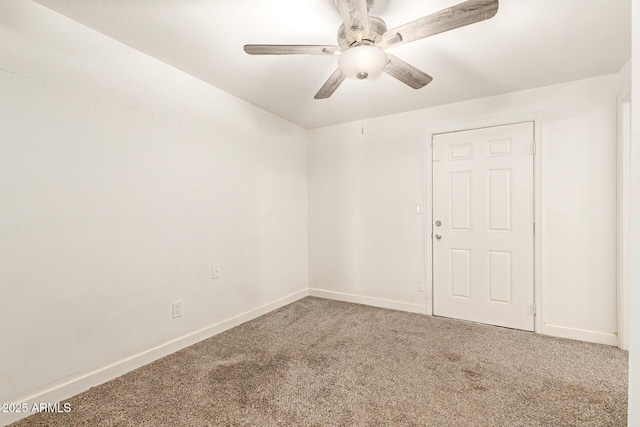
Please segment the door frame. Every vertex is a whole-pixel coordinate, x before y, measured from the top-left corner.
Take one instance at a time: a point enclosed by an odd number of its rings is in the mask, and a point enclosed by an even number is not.
[[[618,346],[624,350],[629,350],[629,336],[630,314],[629,304],[630,284],[629,268],[630,264],[629,253],[630,238],[629,240],[630,166],[631,134],[631,90],[625,92],[618,97],[618,109],[617,168],[617,261],[617,322]]]
[[[426,314],[433,315],[433,296],[434,292],[433,273],[433,196],[432,155],[433,137],[439,134],[516,124],[527,122],[532,122],[534,131],[533,137],[535,146],[534,159],[534,220],[535,224],[534,245],[534,300],[535,304],[534,325],[534,333],[541,333],[543,329],[542,282],[542,229],[541,202],[542,138],[542,131],[543,113],[535,112],[515,116],[499,117],[472,121],[430,126],[424,131],[424,157],[425,161],[424,176],[426,195],[426,206],[424,218],[424,236],[426,261],[425,266],[426,291],[425,296]]]

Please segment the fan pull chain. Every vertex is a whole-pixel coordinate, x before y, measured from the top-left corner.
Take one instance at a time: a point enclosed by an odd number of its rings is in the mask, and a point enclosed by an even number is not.
[[[362,111],[361,130],[361,135],[364,136],[364,129],[365,111],[365,91],[363,91],[362,96]]]

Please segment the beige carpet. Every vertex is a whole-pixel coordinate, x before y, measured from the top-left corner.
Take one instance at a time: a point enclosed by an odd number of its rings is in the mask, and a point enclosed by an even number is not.
[[[627,398],[627,353],[613,347],[553,338],[530,333],[309,297],[169,356],[70,399],[72,412],[67,414],[37,414],[19,422],[14,426],[263,426],[278,425],[303,426],[489,426],[626,426]]]

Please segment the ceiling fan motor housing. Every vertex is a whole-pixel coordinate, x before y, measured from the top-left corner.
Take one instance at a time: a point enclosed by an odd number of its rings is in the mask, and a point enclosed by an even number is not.
[[[374,44],[380,41],[382,36],[387,30],[386,22],[379,18],[370,16],[368,17],[369,25],[369,34],[362,34],[362,44]],[[360,44],[360,42],[353,36],[351,31],[346,31],[343,23],[338,30],[338,45],[344,50]]]

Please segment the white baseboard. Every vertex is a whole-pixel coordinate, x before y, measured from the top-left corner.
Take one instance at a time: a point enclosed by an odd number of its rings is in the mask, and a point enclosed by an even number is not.
[[[324,298],[373,306],[415,313],[427,314],[426,307],[421,305],[406,303],[397,301],[364,296],[320,289],[310,288],[309,295]],[[545,323],[540,333],[546,335],[583,341],[616,346],[618,345],[618,336],[614,333],[609,333],[580,329],[567,327]]]
[[[556,325],[545,323],[541,332],[543,334],[558,337],[590,342],[615,346],[618,346],[618,338],[617,334],[587,330]]]
[[[58,403],[98,385],[102,384],[161,358],[199,342],[296,301],[309,295],[307,288],[299,291],[267,304],[197,331],[193,332],[131,356],[104,367],[20,399],[16,399],[13,403],[26,403],[28,408],[32,408],[34,404],[47,403]],[[0,413],[0,425],[5,426],[33,414],[30,412],[26,413]]]
[[[409,312],[415,313],[426,314],[426,307],[422,305],[408,303],[391,300],[377,298],[339,292],[319,289],[309,288],[309,295],[329,299],[366,305]]]

